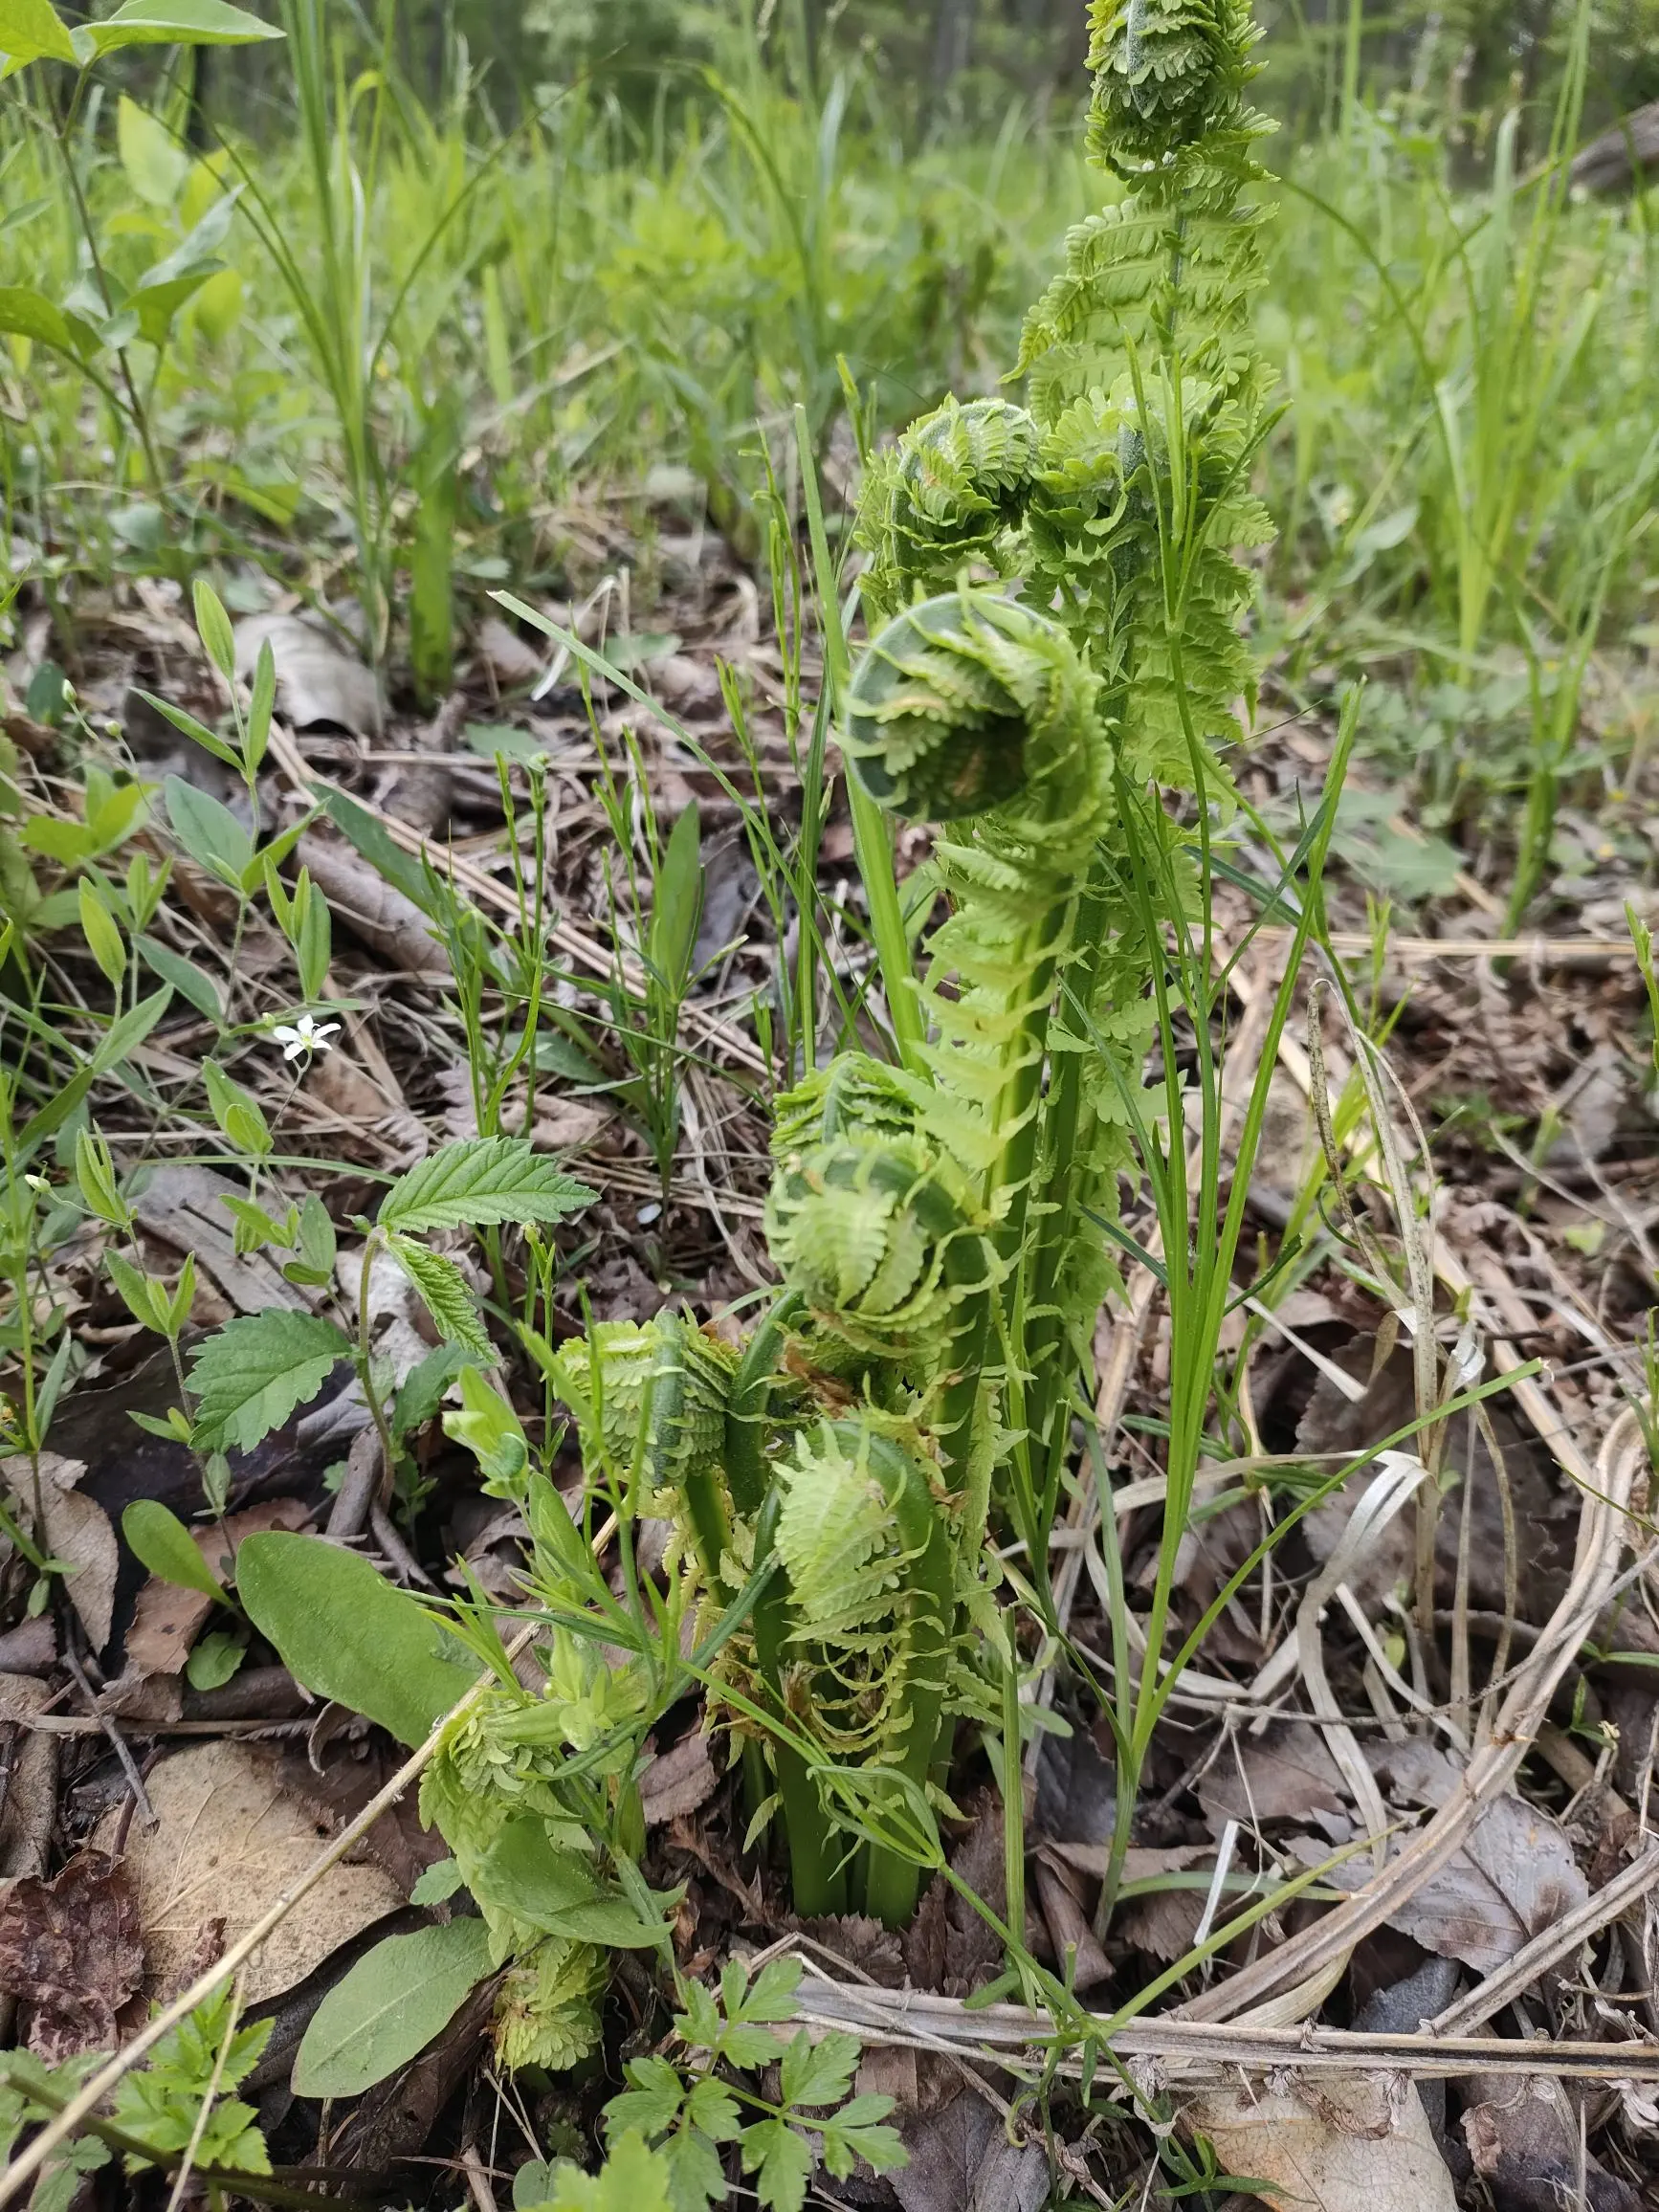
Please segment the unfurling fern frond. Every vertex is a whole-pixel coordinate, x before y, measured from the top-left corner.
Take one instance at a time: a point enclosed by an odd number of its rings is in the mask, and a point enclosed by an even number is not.
[[[1259,68],[1249,58],[1261,34],[1252,20],[1250,0],[1091,0],[1089,66],[1096,73],[1088,141],[1091,157],[1128,178],[1168,160],[1172,154],[1226,128],[1236,118],[1245,86]]]
[[[766,1229],[773,1259],[821,1328],[868,1359],[892,1363],[914,1388],[924,1389],[951,1368],[964,1325],[990,1289],[992,1263],[984,1238],[937,1175],[938,1159],[918,1141],[860,1142],[850,1137],[788,1156],[781,1161],[767,1201]]]
[[[1109,807],[1104,745],[1094,714],[1095,680],[1059,625],[1015,603],[976,592],[952,592],[926,601],[898,615],[877,634],[861,661],[852,690],[846,745],[854,773],[878,805],[908,819],[946,822],[997,812],[1009,827],[1024,819],[1044,847],[1058,837],[1069,844],[1068,859],[1087,855]]]
[[[957,584],[964,567],[983,565],[1003,576],[1017,566],[1017,541],[1040,433],[1028,411],[997,397],[961,404],[953,398],[905,431],[895,452],[874,458],[862,494],[854,537],[873,557],[865,596],[867,615],[875,621],[900,609],[910,599],[936,594]]]
[[[727,1411],[737,1361],[734,1350],[680,1315],[664,1313],[646,1324],[596,1323],[589,1336],[563,1347],[550,1365],[550,1380],[576,1418],[586,1458],[592,1467],[606,1463],[622,1477],[638,1472],[645,1506],[661,1512],[683,1506],[699,1559],[713,1582],[730,1541],[721,1473]]]
[[[783,1501],[777,1527],[777,1548],[789,1579],[793,1629],[788,1646],[818,1685],[805,1724],[841,1757],[855,1755],[864,1766],[890,1769],[922,1788],[939,1745],[957,1610],[955,1542],[947,1515],[934,1493],[926,1455],[906,1423],[867,1410],[801,1437],[779,1473]],[[897,1882],[897,1894],[877,1892],[869,1909],[889,1917],[906,1890],[914,1903],[914,1869],[895,1869],[882,1878]]]

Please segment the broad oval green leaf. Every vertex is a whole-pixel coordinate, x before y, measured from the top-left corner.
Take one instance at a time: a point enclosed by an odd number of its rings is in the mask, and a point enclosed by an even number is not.
[[[227,806],[177,776],[169,776],[165,785],[166,810],[172,830],[190,857],[219,879],[237,889],[254,854],[254,843],[248,831]]]
[[[224,0],[128,0],[110,18],[85,26],[85,35],[99,55],[134,45],[167,44],[199,45],[238,45],[284,37],[285,33]]]
[[[364,1559],[320,1537],[267,1532],[248,1537],[237,1551],[237,1592],[249,1616],[303,1687],[381,1723],[410,1747],[418,1744],[474,1685],[476,1670],[468,1662],[442,1654],[440,1625],[410,1597],[394,1587]]]
[[[53,58],[75,64],[77,56],[71,35],[49,0],[0,0],[0,51],[11,62],[20,65],[38,58]]]
[[[224,1592],[209,1569],[188,1528],[168,1508],[156,1499],[141,1498],[130,1502],[122,1515],[122,1536],[135,1556],[151,1574],[178,1586],[193,1589],[222,1604],[226,1603]]]
[[[381,1228],[414,1235],[444,1228],[557,1222],[591,1204],[595,1193],[536,1151],[526,1139],[493,1138],[461,1140],[440,1148],[392,1184],[383,1201],[378,1219]]]
[[[354,1966],[322,2001],[301,2042],[293,2068],[292,2087],[298,2095],[316,2098],[358,2095],[414,2059],[449,2023],[476,1985],[492,1972],[488,1930],[479,1918],[461,1917],[381,1942]]]
[[[48,345],[63,353],[75,352],[72,328],[60,309],[43,293],[32,287],[0,286],[0,331],[20,336]]]

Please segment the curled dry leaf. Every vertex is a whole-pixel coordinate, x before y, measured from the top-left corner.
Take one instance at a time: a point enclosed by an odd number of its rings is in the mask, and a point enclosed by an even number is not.
[[[128,1670],[147,1675],[172,1675],[183,1670],[198,1632],[216,1609],[210,1596],[152,1576],[140,1590],[125,1644]],[[211,1525],[191,1531],[192,1538],[210,1573],[223,1587],[237,1547],[248,1536],[269,1529],[296,1530],[307,1524],[308,1511],[299,1500],[286,1497],[256,1505]]]
[[[653,1759],[640,1778],[639,1787],[647,1825],[658,1825],[685,1816],[698,1809],[714,1792],[718,1781],[706,1736],[697,1730]]]
[[[1183,2118],[1187,2131],[1208,2136],[1227,2174],[1255,2182],[1275,2212],[1457,2212],[1454,2188],[1419,2097],[1403,2076],[1331,2075],[1285,2088],[1212,2091],[1185,2106]]]
[[[1275,1726],[1262,1738],[1237,1735],[1225,1745],[1199,1785],[1200,1802],[1217,1834],[1229,1818],[1249,1827],[1303,1820],[1323,1813],[1339,1813],[1347,1802],[1340,1773],[1320,1731],[1304,1720]]]
[[[174,1754],[152,1768],[145,1784],[159,1823],[153,1832],[134,1823],[123,1862],[137,1904],[147,1959],[146,1987],[152,1994],[176,1982],[182,1964],[192,1955],[204,1918],[223,1916],[229,1947],[317,1857],[329,1830],[289,1796],[257,1754],[232,1740],[211,1740]],[[404,1903],[402,1891],[379,1867],[343,1863],[329,1870],[279,1925],[250,1965],[247,2001],[256,2004],[295,1985],[343,1944]],[[113,1842],[120,1815],[112,1812],[100,1823],[94,1841]]]
[[[1048,2157],[1037,2144],[1010,2144],[998,2112],[979,2095],[964,2090],[938,2112],[913,2118],[902,2131],[910,2163],[888,2178],[904,2212],[1033,2212],[1049,2199],[1050,2178]]]
[[[278,700],[287,719],[299,729],[325,724],[343,728],[364,739],[378,737],[383,723],[382,702],[373,674],[337,643],[333,635],[319,624],[301,615],[275,613],[248,616],[235,629],[235,667],[239,677],[252,678],[262,644],[270,643],[276,676]]]
[[[1563,1831],[1551,1816],[1510,1791],[1482,1809],[1467,1841],[1450,1859],[1423,1881],[1393,1915],[1390,1924],[1436,1955],[1459,1959],[1481,1974],[1493,1972],[1537,1934],[1586,1902],[1589,1887]],[[1461,1769],[1451,1757],[1418,1739],[1382,1747],[1373,1760],[1392,1802],[1433,1808],[1445,1803],[1457,1785]],[[1368,1861],[1350,1860],[1333,1870],[1330,1879],[1335,1887],[1358,1889],[1373,1871]],[[1297,1846],[1304,1858],[1313,1846]]]
[[[118,2017],[140,1987],[145,1964],[138,1913],[121,1864],[100,1850],[81,1852],[51,1882],[29,1876],[15,1881],[0,1900],[0,1988],[29,2007],[27,2046],[54,2066],[81,2051],[111,2048],[119,2040]]]
[[[1464,2086],[1463,2131],[1474,2170],[1487,2183],[1502,2212],[1557,2212],[1557,2207],[1585,2203],[1591,2212],[1638,2212],[1642,2201],[1628,2183],[1606,2171],[1593,2156],[1585,2153],[1582,2184],[1580,2176],[1581,2135],[1580,2115],[1561,2082],[1556,2077],[1473,2076]]]
[[[0,1474],[33,1521],[48,1554],[67,1564],[66,1588],[94,1651],[101,1651],[109,1642],[120,1557],[118,1538],[107,1515],[93,1499],[80,1495],[76,1487],[86,1473],[86,1462],[43,1449],[38,1458],[39,1487],[36,1493],[34,1465],[26,1455],[0,1460]]]

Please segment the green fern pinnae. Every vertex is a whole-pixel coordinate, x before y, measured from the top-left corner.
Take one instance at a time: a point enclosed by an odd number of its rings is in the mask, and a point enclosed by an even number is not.
[[[1032,415],[1008,402],[990,396],[962,405],[953,398],[903,432],[894,453],[874,458],[861,496],[854,540],[873,556],[864,593],[867,617],[878,622],[917,597],[931,596],[956,584],[963,569],[981,565],[1004,576],[1017,567],[1017,539],[1040,433]]]
[[[788,1641],[795,1645],[819,1641],[843,1643],[857,1632],[890,1633],[906,1559],[898,1544],[886,1491],[872,1470],[860,1436],[850,1451],[832,1425],[823,1422],[814,1432],[802,1436],[779,1471],[783,1504],[777,1529],[777,1551],[788,1576],[793,1622]]]
[[[722,1480],[727,1411],[739,1356],[731,1348],[677,1314],[662,1314],[649,1323],[597,1323],[588,1336],[562,1348],[550,1367],[554,1387],[575,1415],[586,1459],[590,1468],[605,1465],[623,1476],[637,1471],[646,1506],[682,1506],[702,1567],[715,1584],[731,1540]]]
[[[1087,144],[1092,158],[1130,179],[1167,163],[1180,152],[1226,131],[1239,115],[1245,86],[1258,72],[1250,55],[1261,33],[1252,19],[1250,0],[1091,0],[1089,64],[1095,74]]]
[[[924,1391],[962,1362],[959,1339],[973,1324],[992,1281],[992,1262],[982,1231],[937,1175],[937,1158],[917,1140],[878,1143],[847,1138],[792,1154],[782,1161],[768,1195],[765,1228],[774,1260],[819,1327],[870,1360],[891,1364],[913,1388]]]
[[[801,1437],[779,1474],[783,1502],[777,1524],[777,1546],[790,1582],[791,1648],[801,1651],[818,1687],[806,1720],[833,1756],[903,1776],[916,1790],[923,1790],[940,1744],[957,1614],[955,1538],[918,1444],[904,1435],[905,1424],[867,1410]],[[866,1901],[869,1912],[896,1926],[908,1919],[917,1899],[917,1869],[902,1859],[881,1851],[873,1854]]]
[[[1022,822],[1045,847],[1070,834],[1070,851],[1055,855],[1056,870],[1089,851],[1109,807],[1103,742],[1095,715],[1095,680],[1058,624],[1016,603],[974,591],[943,594],[906,609],[882,629],[860,661],[852,685],[845,745],[853,773],[880,806],[906,819],[948,823],[998,811],[1017,840]]]

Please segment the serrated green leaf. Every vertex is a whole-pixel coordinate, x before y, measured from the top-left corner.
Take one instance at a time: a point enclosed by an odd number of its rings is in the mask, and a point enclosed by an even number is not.
[[[613,2142],[632,2129],[649,2137],[668,2133],[686,2099],[686,2089],[675,2068],[666,2059],[655,2054],[629,2062],[625,2070],[631,2087],[609,2099],[604,2112],[607,2139]]]
[[[278,1308],[233,1319],[193,1352],[188,1382],[197,1401],[196,1436],[201,1449],[251,1450],[298,1407],[319,1394],[336,1362],[350,1356],[351,1345],[336,1325],[319,1316]]]
[[[225,1593],[209,1569],[201,1552],[185,1524],[166,1506],[155,1499],[140,1498],[129,1503],[122,1515],[122,1533],[130,1550],[150,1574],[175,1585],[194,1590],[225,1604]]]
[[[715,2075],[704,2075],[694,2084],[687,2104],[689,2117],[712,2140],[718,2142],[735,2139],[741,2128],[741,2111],[733,2093]]]
[[[670,2193],[673,2212],[701,2212],[718,2201],[723,2204],[728,2197],[728,2184],[716,2146],[697,2128],[684,2128],[672,2136],[663,2150],[670,2167]]]
[[[302,2039],[293,2068],[293,2088],[300,2097],[357,2096],[413,2059],[444,2027],[492,1968],[489,1931],[479,1918],[458,1917],[447,1923],[385,1940],[363,1958],[324,1998]]]
[[[758,2068],[779,2061],[785,2046],[769,2026],[759,2023],[740,2023],[725,2029],[721,2042],[721,2055],[737,2066],[748,2068]]]
[[[453,1259],[396,1234],[387,1239],[387,1248],[415,1287],[441,1337],[448,1342],[458,1344],[480,1360],[491,1360],[496,1356],[474,1295],[459,1266]]]
[[[736,2021],[787,2024],[794,2016],[794,2002],[804,1969],[800,1958],[787,1957],[768,1962],[748,1986],[740,2000],[727,1999],[728,2017]]]
[[[686,2011],[674,2017],[675,2031],[693,2048],[714,2050],[723,2030],[720,2013],[711,1993],[699,1982],[692,1981],[685,1986]]]
[[[784,2053],[781,2069],[782,2100],[785,2105],[817,2107],[839,2103],[850,2091],[862,2048],[855,2037],[843,2031],[830,2031],[814,2043],[804,2028],[797,2033]]]
[[[528,1139],[496,1138],[466,1139],[442,1147],[391,1185],[381,1205],[379,1226],[412,1235],[448,1228],[558,1222],[592,1202],[596,1194],[535,1151]]]
[[[811,2153],[803,2138],[781,2120],[766,2120],[745,2130],[741,2146],[743,2171],[757,2174],[757,2188],[761,2202],[772,2212],[801,2212],[812,2165]]]
[[[642,2136],[631,2132],[619,2139],[598,2176],[589,2177],[569,2163],[560,2162],[550,2172],[551,2194],[545,2201],[550,2212],[676,2212],[670,2194],[671,2168],[664,2155],[650,2150]]]
[[[439,1860],[427,1867],[417,1878],[409,1893],[409,1902],[414,1906],[428,1908],[445,1902],[464,1887],[464,1876],[457,1861],[451,1857]]]
[[[303,1687],[377,1721],[409,1745],[417,1745],[474,1684],[475,1668],[442,1652],[440,1625],[416,1601],[386,1581],[365,1559],[316,1537],[273,1531],[249,1537],[237,1551],[237,1589],[245,1610]]]
[[[855,2159],[862,2159],[877,2173],[900,2169],[909,2164],[909,2154],[896,2129],[875,2122],[846,2126],[837,2118],[821,2124],[824,2162],[834,2178],[845,2179],[852,2173]],[[877,2097],[852,2099],[852,2105],[880,2104],[891,2107],[892,2099]]]

